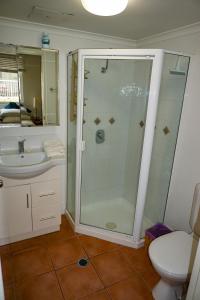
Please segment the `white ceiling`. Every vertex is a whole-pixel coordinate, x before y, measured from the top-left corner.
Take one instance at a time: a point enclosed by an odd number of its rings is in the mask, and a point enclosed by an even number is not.
[[[6,17],[59,26],[91,32],[99,33],[107,35],[115,36],[132,39],[139,39],[183,26],[198,22],[200,22],[200,0],[130,0],[127,9],[120,15],[109,17],[101,17],[93,15],[84,10],[81,4],[81,0],[0,0],[0,16]],[[67,14],[74,14],[72,16]],[[35,6],[35,9],[31,9]]]

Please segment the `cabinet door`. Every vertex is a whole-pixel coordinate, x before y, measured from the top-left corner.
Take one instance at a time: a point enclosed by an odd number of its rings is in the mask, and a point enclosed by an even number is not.
[[[32,224],[31,203],[31,199],[30,186],[28,185],[23,185],[21,186],[11,187],[5,188],[4,198],[6,203],[6,207],[7,215],[9,223],[9,236],[12,237],[19,235],[22,235],[26,233],[32,232]]]

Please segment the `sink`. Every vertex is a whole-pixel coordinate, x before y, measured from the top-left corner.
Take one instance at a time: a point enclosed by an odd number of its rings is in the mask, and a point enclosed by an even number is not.
[[[15,167],[20,166],[20,167],[24,166],[28,166],[32,165],[39,164],[47,160],[46,153],[44,152],[34,152],[36,153],[32,153],[14,154],[5,154],[0,156],[0,164],[4,165],[5,166],[11,166]]]
[[[19,179],[28,178],[40,175],[45,172],[49,169],[57,165],[63,164],[65,160],[64,159],[49,159],[44,151],[39,150],[39,151],[30,152],[26,152],[21,154],[15,153],[5,153],[1,155],[0,156],[0,176],[3,176],[8,178]]]

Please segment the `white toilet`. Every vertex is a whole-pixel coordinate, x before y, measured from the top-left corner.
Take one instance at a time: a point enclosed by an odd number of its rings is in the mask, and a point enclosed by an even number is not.
[[[160,275],[161,279],[158,283],[154,288],[152,292],[153,296],[155,300],[177,300],[182,299],[182,295],[183,285],[186,281],[188,277],[189,273],[189,268],[192,250],[192,246],[195,241],[193,237],[193,234],[189,234],[183,231],[177,231],[164,235],[156,239],[150,244],[149,249],[149,256],[154,267],[158,274]],[[190,220],[190,225],[193,231],[196,222],[199,211],[200,205],[200,184],[197,184],[195,188]]]

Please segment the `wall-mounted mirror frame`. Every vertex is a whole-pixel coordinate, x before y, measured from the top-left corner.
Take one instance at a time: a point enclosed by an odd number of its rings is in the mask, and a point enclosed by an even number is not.
[[[58,50],[38,48],[25,46],[11,45],[0,43],[0,127],[12,127],[21,126],[25,127],[42,126],[48,126],[59,125],[59,111],[58,88],[58,60],[59,54]]]

